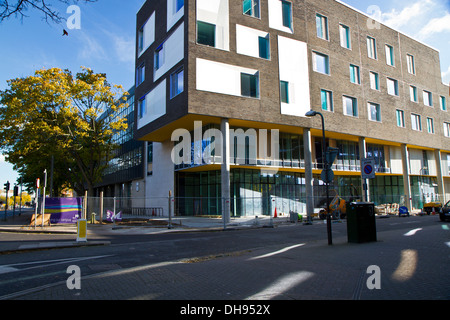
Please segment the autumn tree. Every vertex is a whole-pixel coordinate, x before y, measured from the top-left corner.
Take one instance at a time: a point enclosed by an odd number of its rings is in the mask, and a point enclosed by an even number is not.
[[[106,74],[96,74],[90,69],[84,68],[74,76],[70,71],[54,68],[38,70],[33,76],[8,80],[9,88],[0,92],[0,149],[6,156],[6,160],[14,165],[24,183],[33,184],[37,176],[41,178],[44,168],[49,172],[51,159],[54,159],[54,183],[60,190],[65,187],[70,187],[79,192],[87,189],[92,196],[94,185],[99,182],[116,146],[112,142],[113,134],[127,128],[125,119],[117,118],[118,110],[126,106],[126,93],[121,86],[108,84]]]

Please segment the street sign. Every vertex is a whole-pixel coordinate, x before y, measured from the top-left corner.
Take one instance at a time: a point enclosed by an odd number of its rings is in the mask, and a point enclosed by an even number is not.
[[[338,148],[328,147],[326,153],[326,159],[329,166],[331,167],[331,166],[334,162],[336,158],[339,153],[339,149]]]
[[[323,169],[321,173],[321,180],[326,183],[330,183],[333,182],[334,178],[334,173],[332,169]]]
[[[362,179],[374,179],[375,177],[375,160],[372,158],[365,158],[361,160],[361,171]]]

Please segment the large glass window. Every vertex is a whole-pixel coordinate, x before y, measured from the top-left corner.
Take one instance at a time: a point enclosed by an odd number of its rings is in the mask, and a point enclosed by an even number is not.
[[[334,110],[333,105],[332,92],[327,90],[323,90],[322,88],[321,93],[321,102],[322,110],[333,112]]]
[[[407,54],[407,68],[409,73],[411,74],[415,74],[415,65],[414,56]]]
[[[411,114],[411,121],[412,129],[418,131],[422,131],[421,122],[421,116],[417,114]]]
[[[164,44],[162,44],[155,49],[154,60],[154,67],[155,71],[161,68],[165,61],[165,55]]]
[[[351,43],[350,30],[347,26],[340,24],[339,28],[340,30],[340,43],[342,47],[349,49],[351,49]]]
[[[377,59],[376,41],[375,38],[369,37],[367,37],[367,41],[368,57],[373,59]]]
[[[282,0],[282,20],[283,26],[287,27],[291,29],[292,29],[292,4],[291,2]]]
[[[328,40],[328,21],[327,17],[324,16],[319,14],[316,14],[316,25],[317,37],[322,38],[320,39]]]
[[[258,37],[259,49],[259,57],[265,59],[270,59],[270,42],[268,37]]]
[[[433,106],[432,93],[428,91],[425,91],[424,89],[423,94],[423,100],[425,105],[428,106],[432,107]]]
[[[388,94],[392,95],[397,96],[399,95],[398,82],[397,80],[389,78],[387,78],[387,86]]]
[[[357,99],[353,97],[347,96],[343,96],[343,100],[344,114],[350,116],[356,117],[358,116]]]
[[[396,110],[397,124],[398,127],[402,127],[403,128],[405,127],[405,123],[404,112],[403,110],[398,110],[400,109]]]
[[[184,88],[184,70],[185,69],[181,68],[172,74],[171,73],[170,82],[171,98],[172,98],[183,92]]]
[[[313,70],[320,73],[326,74],[330,74],[329,61],[329,57],[326,55],[317,52],[313,52]]]
[[[385,46],[386,58],[386,63],[391,66],[393,66],[395,65],[394,54],[394,50],[392,46],[388,45]]]
[[[208,23],[201,21],[197,21],[197,43],[213,47],[215,47],[215,38],[216,26],[213,24]]]
[[[289,103],[289,83],[286,81],[280,81],[280,90],[281,102],[285,103]]]
[[[444,96],[440,96],[440,104],[441,110],[445,111],[447,110],[446,99]]]
[[[258,73],[257,73],[253,75],[251,74],[241,73],[241,95],[245,97],[249,97],[258,98],[259,96],[259,78]]]
[[[371,89],[376,90],[380,90],[379,83],[379,74],[375,72],[370,72],[370,85]]]
[[[358,66],[354,65],[350,65],[350,81],[355,84],[360,84],[360,70]]]
[[[254,17],[259,18],[260,18],[260,0],[243,0],[243,14]]]
[[[137,68],[136,77],[136,86],[138,86],[142,83],[144,82],[145,78],[145,64],[143,63]]]
[[[369,119],[372,121],[381,122],[381,112],[380,105],[375,103],[369,102],[368,105]]]

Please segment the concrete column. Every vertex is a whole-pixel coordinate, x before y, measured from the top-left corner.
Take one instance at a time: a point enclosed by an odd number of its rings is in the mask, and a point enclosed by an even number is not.
[[[305,128],[303,131],[304,153],[305,159],[304,158],[305,164],[305,177],[306,205],[307,221],[311,223],[314,212],[314,200],[313,185],[312,162],[312,158],[311,133],[309,128]]]
[[[222,154],[221,177],[221,182],[222,204],[222,216],[224,224],[229,223],[230,221],[230,206],[231,202],[230,183],[230,138],[229,119],[222,119],[221,124],[222,140]]]
[[[410,180],[409,169],[409,158],[408,149],[406,145],[407,144],[403,144],[402,143],[401,148],[402,159],[403,173],[404,193],[406,197],[406,204],[405,204],[409,211],[410,213],[412,208],[411,193]]]
[[[445,189],[443,172],[442,167],[441,151],[439,150],[435,150],[435,156],[436,166],[437,176],[438,190],[440,201],[443,202],[445,201]]]
[[[362,179],[362,176],[361,179],[361,185],[362,187],[361,192],[363,201],[369,202],[370,200],[370,194],[369,179]],[[360,137],[359,140],[359,150],[360,160],[366,158],[367,154],[367,149],[366,142],[364,137]]]

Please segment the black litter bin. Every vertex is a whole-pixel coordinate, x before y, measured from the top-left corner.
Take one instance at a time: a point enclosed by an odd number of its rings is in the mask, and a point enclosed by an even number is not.
[[[347,204],[347,228],[348,242],[356,243],[371,242],[377,242],[376,225],[374,203],[364,202],[352,202]]]

